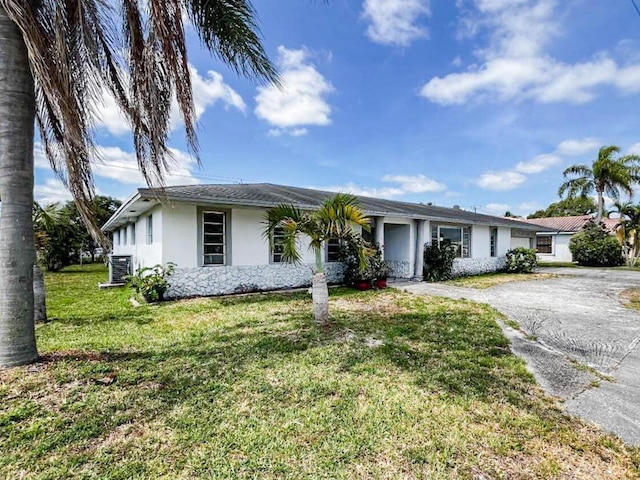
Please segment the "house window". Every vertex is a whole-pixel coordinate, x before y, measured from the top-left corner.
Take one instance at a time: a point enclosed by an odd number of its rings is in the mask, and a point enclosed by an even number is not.
[[[340,240],[336,239],[329,239],[327,242],[327,253],[326,258],[327,262],[336,262],[340,261],[340,250],[341,244]]]
[[[496,257],[497,255],[497,245],[498,229],[494,227],[495,228],[491,228],[490,233],[490,256],[492,257]]]
[[[450,246],[454,248],[457,257],[462,258],[466,258],[470,257],[470,231],[469,227],[445,226],[438,226],[434,225],[432,228],[432,244],[442,247],[446,246]]]
[[[146,227],[147,239],[146,243],[149,245],[153,243],[153,217],[154,216],[150,215],[147,218],[146,223]]]
[[[536,237],[536,245],[537,253],[546,254],[552,254],[552,235],[541,235]]]
[[[272,263],[279,263],[283,262],[282,256],[283,252],[284,234],[284,229],[281,227],[277,227],[273,230],[272,239]]]
[[[210,211],[203,211],[203,265],[226,265],[226,215],[224,212]]]
[[[122,241],[123,245],[127,245],[127,232],[128,226],[125,226],[122,230]]]
[[[114,245],[120,245],[120,232],[118,231],[114,231],[113,233],[114,239],[113,241]]]
[[[136,225],[135,222],[132,226],[131,231],[131,245],[135,245],[136,243]]]

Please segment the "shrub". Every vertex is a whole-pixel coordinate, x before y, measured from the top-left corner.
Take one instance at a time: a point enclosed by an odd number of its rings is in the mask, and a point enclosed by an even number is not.
[[[124,278],[128,285],[135,290],[136,294],[141,295],[146,302],[155,302],[164,300],[164,294],[168,287],[168,279],[174,272],[176,264],[170,262],[163,266],[159,264],[152,267],[139,268],[134,275],[125,276]]]
[[[441,247],[437,245],[426,244],[424,250],[423,256],[424,260],[423,277],[426,282],[435,282],[447,280],[452,278],[452,273],[454,260],[457,256],[455,247],[447,246]]]
[[[382,259],[382,253],[379,244],[367,248],[369,254],[366,259],[367,268],[361,269],[356,245],[351,243],[346,243],[341,246],[339,260],[345,264],[346,268],[344,276],[344,282],[348,285],[353,285],[358,281],[362,280],[385,279],[390,275],[390,264]]]
[[[623,264],[622,247],[616,238],[609,235],[602,224],[599,224],[594,221],[590,221],[583,229],[572,237],[569,243],[569,248],[572,254],[573,260],[580,265],[589,266],[617,266]]]
[[[507,251],[506,258],[505,270],[510,273],[531,273],[538,266],[536,251],[532,249],[521,247],[520,247]]]

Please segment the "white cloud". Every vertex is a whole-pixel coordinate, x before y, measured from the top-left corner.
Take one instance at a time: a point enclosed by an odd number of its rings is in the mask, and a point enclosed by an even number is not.
[[[577,156],[585,154],[598,149],[602,144],[595,138],[585,138],[580,140],[572,139],[561,142],[556,149],[556,154],[567,156]]]
[[[214,71],[208,71],[206,76],[201,76],[195,68],[190,66],[191,80],[196,118],[200,118],[207,108],[214,105],[219,101],[223,103],[226,109],[234,108],[244,113],[246,110],[246,106],[241,96],[227,84],[224,81],[222,75]],[[97,106],[98,114],[98,119],[95,127],[104,128],[114,135],[121,135],[129,133],[131,129],[112,95],[107,90],[103,90],[101,103]],[[182,125],[182,120],[180,116],[177,102],[174,97],[172,104],[170,123],[170,129],[174,130]]]
[[[131,152],[127,152],[117,147],[111,147],[99,146],[98,151],[99,158],[92,163],[93,171],[95,176],[112,179],[124,184],[141,185],[145,184],[144,179],[139,171],[135,153]],[[176,149],[170,149],[175,161],[170,163],[170,167],[165,179],[167,185],[196,184],[201,182],[194,177],[190,170],[196,166],[196,160],[186,153]]]
[[[307,133],[307,129],[302,127],[311,125],[324,126],[331,124],[331,108],[324,97],[335,89],[330,82],[325,79],[308,60],[308,53],[305,49],[291,50],[281,45],[278,49],[278,63],[281,71],[282,87],[271,85],[258,87],[258,93],[255,98],[257,103],[255,110],[257,117],[267,121],[274,128],[269,131],[269,136],[278,136],[284,134],[299,136]]]
[[[405,192],[410,193],[435,192],[440,192],[446,190],[448,187],[444,184],[428,178],[423,175],[412,176],[400,175],[386,175],[381,179],[386,182],[400,183],[400,188]]]
[[[383,187],[361,187],[351,182],[345,185],[325,187],[317,187],[324,190],[339,192],[345,192],[368,197],[391,198],[411,194],[429,192],[442,192],[446,190],[447,186],[434,180],[430,179],[423,175],[410,176],[406,175],[385,175],[381,180],[388,183],[394,183],[398,184],[397,186]]]
[[[36,184],[34,187],[34,197],[41,205],[45,205],[58,202],[63,203],[72,200],[72,196],[59,179],[47,179],[45,184]]]
[[[616,88],[624,93],[640,92],[640,64],[621,65],[604,53],[599,53],[587,61],[576,63],[567,63],[552,57],[547,50],[548,45],[563,33],[561,16],[558,12],[561,5],[566,8],[566,4],[550,0],[475,0],[476,16],[466,20],[463,25],[467,36],[476,36],[487,31],[489,40],[486,47],[475,52],[481,62],[468,68],[463,72],[433,78],[422,87],[421,95],[438,104],[462,104],[473,99],[506,101],[533,99],[541,103],[564,102],[577,104],[589,102],[595,98],[597,87],[607,86]]]
[[[481,175],[477,182],[477,185],[488,190],[511,190],[516,188],[525,182],[526,176],[520,173],[513,171],[501,171],[497,172],[488,172]]]
[[[630,154],[640,155],[640,143],[636,143],[630,147],[629,148],[627,153]]]
[[[508,204],[500,203],[490,203],[486,205],[485,205],[482,210],[492,214],[499,215],[503,215],[510,208]]]
[[[532,213],[538,210],[543,208],[543,206],[539,204],[540,203],[533,201],[529,201],[531,202],[524,202],[519,204],[518,207],[519,211],[524,212],[526,212],[526,214]]]
[[[537,156],[532,160],[528,162],[519,162],[515,168],[518,172],[526,174],[533,174],[542,172],[561,163],[562,160],[559,156],[551,154],[543,154]]]
[[[415,39],[428,36],[428,31],[418,23],[419,18],[431,15],[427,0],[364,0],[362,17],[368,21],[367,36],[374,42],[387,45],[407,46]]]

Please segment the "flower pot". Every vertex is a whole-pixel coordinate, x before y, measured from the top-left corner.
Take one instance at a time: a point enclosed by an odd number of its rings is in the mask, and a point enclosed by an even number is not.
[[[375,287],[378,289],[382,289],[387,288],[387,278],[379,278],[375,280]]]
[[[369,280],[362,279],[355,281],[354,287],[358,289],[358,290],[363,291],[371,289],[371,281]]]

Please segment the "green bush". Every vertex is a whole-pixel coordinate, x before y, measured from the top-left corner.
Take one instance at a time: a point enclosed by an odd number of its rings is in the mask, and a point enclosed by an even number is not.
[[[168,287],[168,279],[174,272],[176,264],[170,262],[165,266],[158,264],[152,267],[139,268],[134,275],[127,275],[124,278],[128,285],[135,290],[136,294],[141,295],[146,302],[155,302],[164,300],[164,294]]]
[[[339,260],[346,265],[344,280],[345,284],[352,285],[361,280],[386,279],[390,273],[390,264],[382,259],[382,252],[380,246],[377,244],[370,246],[365,245],[368,255],[366,258],[366,268],[361,268],[356,244],[350,243],[346,243],[340,246]]]
[[[603,225],[599,224],[594,221],[590,221],[583,229],[572,237],[570,241],[569,246],[574,261],[583,266],[617,266],[623,264],[622,247],[616,238],[608,234]]]
[[[534,249],[532,249],[521,247],[520,247],[507,251],[506,258],[505,270],[510,273],[531,273],[538,265],[536,253]]]
[[[452,273],[454,260],[457,256],[455,247],[449,246],[442,246],[426,244],[424,250],[423,256],[424,260],[423,277],[426,282],[436,282],[452,279]]]

